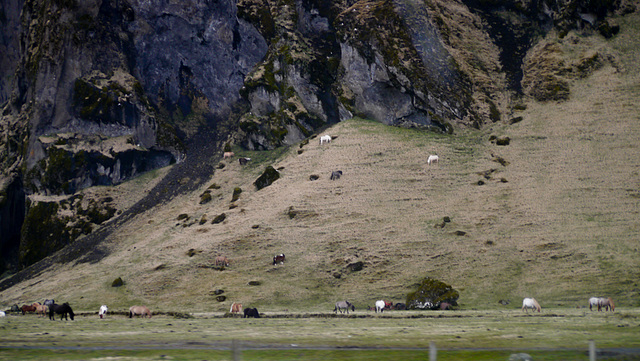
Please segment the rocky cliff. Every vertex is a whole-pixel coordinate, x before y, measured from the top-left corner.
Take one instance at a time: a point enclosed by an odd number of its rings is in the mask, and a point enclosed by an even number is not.
[[[85,234],[116,213],[105,200],[87,203],[74,198],[77,191],[96,185],[113,185],[150,170],[202,156],[204,143],[212,160],[225,144],[236,144],[249,149],[269,149],[298,142],[328,125],[358,115],[392,125],[454,133],[457,127],[481,127],[508,117],[513,99],[523,95],[562,100],[562,66],[553,67],[549,79],[534,74],[549,63],[531,61],[530,49],[550,31],[564,32],[577,26],[612,37],[616,32],[606,21],[606,15],[616,11],[635,11],[634,2],[622,0],[597,1],[469,0],[344,0],[328,1],[218,0],[158,1],[120,0],[3,0],[0,15],[0,101],[3,107],[0,122],[0,236],[4,269],[27,266]],[[49,224],[56,232],[35,232],[43,224]],[[61,199],[36,198],[32,196],[60,195]],[[544,47],[537,47],[537,58],[545,57]],[[34,252],[34,245],[49,245],[42,251]]]

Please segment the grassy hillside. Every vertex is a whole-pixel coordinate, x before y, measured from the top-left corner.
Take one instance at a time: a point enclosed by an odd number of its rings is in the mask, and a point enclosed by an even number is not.
[[[559,103],[525,102],[527,109],[513,112],[523,120],[514,124],[497,123],[483,130],[459,130],[452,136],[389,127],[359,118],[339,123],[325,132],[338,137],[331,144],[319,146],[317,137],[305,145],[268,152],[248,152],[236,149],[236,155],[253,158],[242,168],[235,158],[213,174],[206,187],[138,216],[102,242],[108,254],[98,263],[66,264],[0,293],[0,304],[26,303],[49,298],[71,302],[79,309],[95,309],[105,302],[114,310],[143,302],[155,310],[203,312],[227,310],[233,300],[269,311],[332,310],[334,301],[347,298],[362,308],[379,298],[401,302],[419,280],[428,275],[451,284],[460,291],[462,308],[499,308],[498,300],[509,299],[517,306],[522,297],[535,296],[543,307],[586,305],[587,297],[606,294],[617,300],[618,307],[640,306],[637,296],[640,282],[640,141],[640,107],[639,18],[637,14],[614,20],[622,25],[621,33],[612,40],[573,34],[558,42],[567,60],[593,50],[612,57],[609,63],[588,77],[572,81],[571,100]],[[117,187],[92,189],[87,191],[113,197],[124,207],[140,197],[166,171],[162,170]],[[252,184],[268,164],[280,170],[281,179],[257,192]],[[212,268],[216,255],[229,256],[233,265],[222,271]],[[288,261],[282,266],[271,266],[272,255],[285,252]],[[489,137],[510,137],[510,145],[498,147]],[[426,158],[437,152],[441,163],[427,167]],[[362,271],[348,271],[347,264],[364,261]],[[200,205],[201,194],[209,190],[213,201]],[[342,170],[342,178],[332,182],[329,177],[332,170]],[[126,286],[111,288],[112,280],[121,276]],[[214,290],[224,290],[225,302],[216,302]],[[234,187],[243,189],[238,200],[231,203]],[[227,218],[220,224],[211,224],[213,219],[224,212]],[[442,227],[444,216],[452,219]]]

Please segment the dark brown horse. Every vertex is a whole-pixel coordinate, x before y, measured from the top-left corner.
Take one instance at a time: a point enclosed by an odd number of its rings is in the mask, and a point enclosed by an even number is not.
[[[21,308],[22,314],[24,315],[28,312],[35,312],[37,311],[37,307],[39,304],[40,303],[35,303],[31,305],[23,305]]]
[[[258,308],[245,308],[244,310],[244,314],[243,318],[260,318],[260,315],[257,309]]]
[[[284,263],[285,259],[285,255],[283,254],[279,254],[275,256],[274,255],[273,261],[273,265],[282,264]]]
[[[74,313],[71,308],[69,304],[65,302],[62,305],[56,304],[49,306],[49,316],[50,320],[55,320],[55,313],[56,313],[60,315],[60,320],[64,319],[67,320],[67,313],[70,319],[74,321]]]

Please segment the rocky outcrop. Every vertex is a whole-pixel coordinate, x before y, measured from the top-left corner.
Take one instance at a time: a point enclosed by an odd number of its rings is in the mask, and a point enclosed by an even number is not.
[[[18,37],[21,30],[20,15],[24,0],[11,0],[0,3],[0,104],[5,104],[9,99],[11,95],[11,81],[20,57]]]
[[[606,23],[606,13],[636,10],[637,4],[629,0],[585,2],[576,0],[548,1],[516,0],[499,2],[480,0],[346,0],[326,1],[224,0],[213,3],[202,0],[173,1],[109,0],[11,0],[3,2],[0,17],[0,105],[0,239],[16,239],[16,232],[35,207],[17,206],[31,195],[68,195],[94,185],[113,185],[152,169],[200,157],[198,144],[207,146],[207,154],[216,154],[226,141],[251,149],[269,149],[303,140],[327,125],[359,115],[391,125],[453,133],[457,127],[477,127],[503,119],[512,97],[556,87],[538,83],[542,63],[550,67],[562,86],[563,67],[539,60],[553,47],[530,47],[554,27],[563,36],[570,28],[593,28],[607,36],[615,36],[615,27]],[[588,61],[570,65],[575,69],[588,69],[607,56],[599,54],[594,63]],[[191,164],[186,168],[203,173],[204,168]],[[560,91],[552,100],[569,96]]]

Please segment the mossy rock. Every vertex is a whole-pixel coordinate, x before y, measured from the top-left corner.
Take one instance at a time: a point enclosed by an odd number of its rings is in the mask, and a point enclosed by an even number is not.
[[[278,171],[271,166],[268,166],[263,173],[254,183],[255,187],[256,185],[257,190],[259,190],[266,187],[270,185],[278,179],[279,179],[280,175]]]
[[[183,213],[183,214],[178,215],[177,220],[188,220],[189,218],[189,216],[188,215]]]
[[[242,194],[242,189],[239,187],[235,187],[233,193],[231,202],[234,202],[238,200],[240,196],[241,192]]]
[[[199,204],[205,204],[211,201],[212,199],[212,197],[210,191],[206,191],[200,196],[200,200]]]
[[[441,281],[427,277],[419,283],[417,291],[408,294],[406,299],[407,309],[436,309],[443,301],[455,306],[460,294],[449,285]]]
[[[352,272],[356,272],[361,271],[364,267],[364,262],[360,261],[354,263],[352,263],[346,266],[347,269]]]
[[[501,146],[506,146],[510,144],[510,139],[511,138],[507,137],[496,138],[496,145]]]
[[[227,214],[223,213],[214,218],[211,223],[213,224],[217,224],[222,222],[226,219],[226,215]]]
[[[197,254],[202,253],[202,250],[190,249],[186,252],[186,254],[187,256],[192,257],[196,255]]]
[[[120,287],[124,285],[124,283],[121,277],[119,277],[114,280],[113,281],[111,285],[113,287]]]

